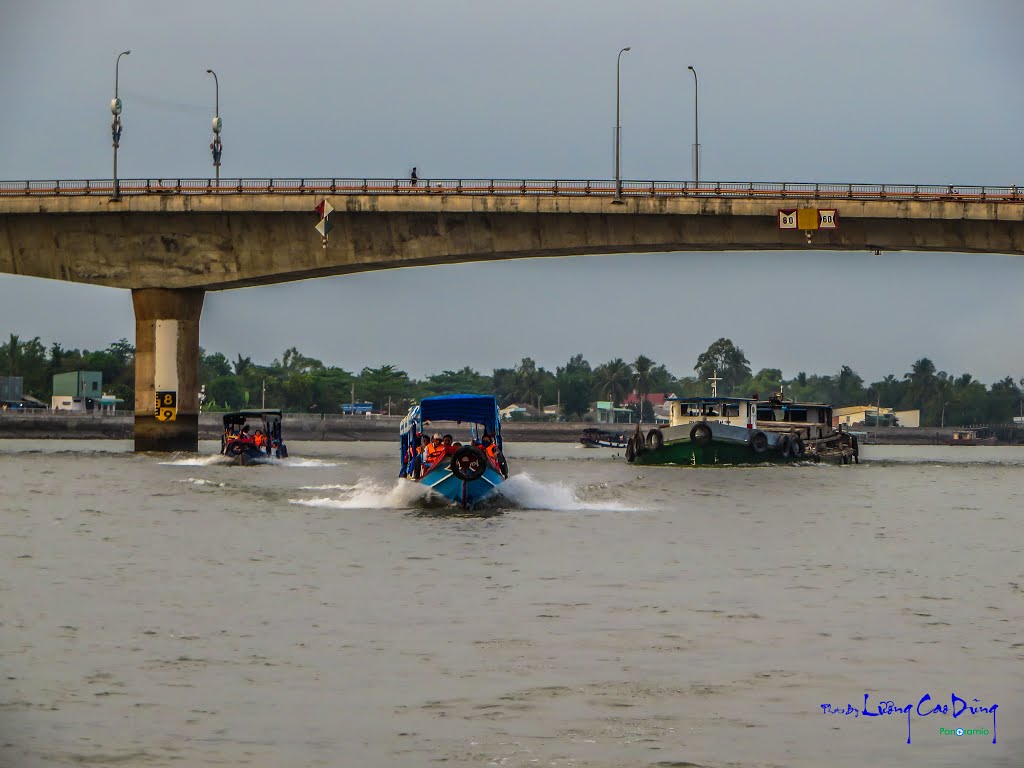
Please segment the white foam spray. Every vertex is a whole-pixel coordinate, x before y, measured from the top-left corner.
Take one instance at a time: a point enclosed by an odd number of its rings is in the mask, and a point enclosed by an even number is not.
[[[563,511],[639,511],[639,508],[630,507],[616,501],[585,498],[579,489],[567,484],[555,481],[551,482],[537,480],[526,473],[520,473],[512,476],[498,488],[499,493],[506,499],[519,507],[527,509]]]
[[[401,480],[395,481],[393,485],[387,486],[373,480],[363,478],[353,485],[338,485],[314,487],[308,490],[338,490],[338,497],[316,497],[308,499],[289,499],[289,503],[313,507],[324,507],[342,509],[407,509],[415,507],[430,491],[422,484]]]

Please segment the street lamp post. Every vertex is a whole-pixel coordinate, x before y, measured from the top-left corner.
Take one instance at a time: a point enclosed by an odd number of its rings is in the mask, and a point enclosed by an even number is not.
[[[114,202],[120,201],[117,167],[117,152],[122,129],[122,124],[120,116],[122,109],[122,103],[118,96],[119,64],[121,56],[128,55],[132,52],[128,49],[118,55],[115,65],[115,96],[110,106],[113,115],[112,126],[113,161],[112,190],[110,200]]]
[[[210,146],[212,154],[216,177],[216,184],[219,188],[219,180],[222,149],[220,134],[222,127],[222,123],[219,113],[219,81],[216,74],[212,69],[208,69],[206,73],[213,74],[215,81],[215,114],[212,121],[213,140]]]
[[[699,153],[700,149],[699,136],[698,107],[698,83],[696,70],[692,65],[687,68],[693,73],[695,86],[694,97],[695,133],[693,149],[693,170],[695,183],[699,183]]]
[[[944,427],[944,418],[945,410],[946,406],[950,404],[953,401],[948,401],[943,404],[941,412],[940,421],[940,428]]]
[[[621,193],[621,174],[620,165],[621,143],[620,104],[620,80],[621,58],[622,53],[630,51],[630,47],[625,47],[619,51],[617,59],[616,78],[616,106],[615,147],[614,159],[615,171],[615,197],[613,203],[622,204]]]

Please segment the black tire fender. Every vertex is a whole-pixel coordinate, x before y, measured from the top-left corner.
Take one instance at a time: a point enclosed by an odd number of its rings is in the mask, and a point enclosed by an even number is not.
[[[690,440],[695,444],[705,444],[710,442],[712,438],[712,431],[709,425],[703,422],[701,422],[694,425],[690,431]]]
[[[794,436],[789,448],[789,455],[794,458],[803,458],[805,451],[805,446],[800,437]]]
[[[768,447],[768,440],[766,434],[759,430],[753,432],[750,439],[750,446],[755,453],[764,453]]]
[[[647,435],[646,442],[647,447],[654,451],[661,449],[664,444],[664,439],[662,431],[656,428],[649,431]]]
[[[502,452],[498,452],[497,456],[499,469],[503,477],[507,479],[509,474],[508,465],[506,460]]]
[[[462,446],[453,455],[450,466],[453,474],[460,480],[467,482],[482,478],[488,464],[488,459],[480,450],[473,446]]]
[[[791,436],[787,434],[781,434],[777,442],[776,446],[781,456],[785,457],[789,455],[789,451],[791,442]]]
[[[636,457],[636,452],[634,443],[634,439],[632,436],[626,441],[625,454],[626,461],[632,464]]]

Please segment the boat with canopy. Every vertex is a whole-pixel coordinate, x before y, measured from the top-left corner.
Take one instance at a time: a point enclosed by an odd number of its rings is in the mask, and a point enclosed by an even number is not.
[[[503,454],[500,414],[494,395],[452,394],[425,398],[410,409],[400,426],[400,476],[417,482],[465,509],[471,508],[491,496],[508,476],[508,466]],[[452,434],[440,434],[444,422]]]

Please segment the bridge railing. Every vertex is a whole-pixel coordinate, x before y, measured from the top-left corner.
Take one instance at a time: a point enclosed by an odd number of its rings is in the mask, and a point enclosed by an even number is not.
[[[160,195],[231,195],[286,194],[331,195],[360,194],[387,195],[430,195],[607,196],[616,195],[616,183],[611,180],[499,179],[418,179],[352,178],[262,178],[210,179],[151,178],[118,180],[118,189],[121,196]],[[831,200],[931,200],[973,202],[982,201],[1024,203],[1024,190],[1017,186],[875,184],[785,182],[637,181],[623,180],[620,193],[625,197],[772,198]],[[0,181],[0,196],[55,196],[112,195],[113,185],[110,179],[100,180],[48,180]]]

